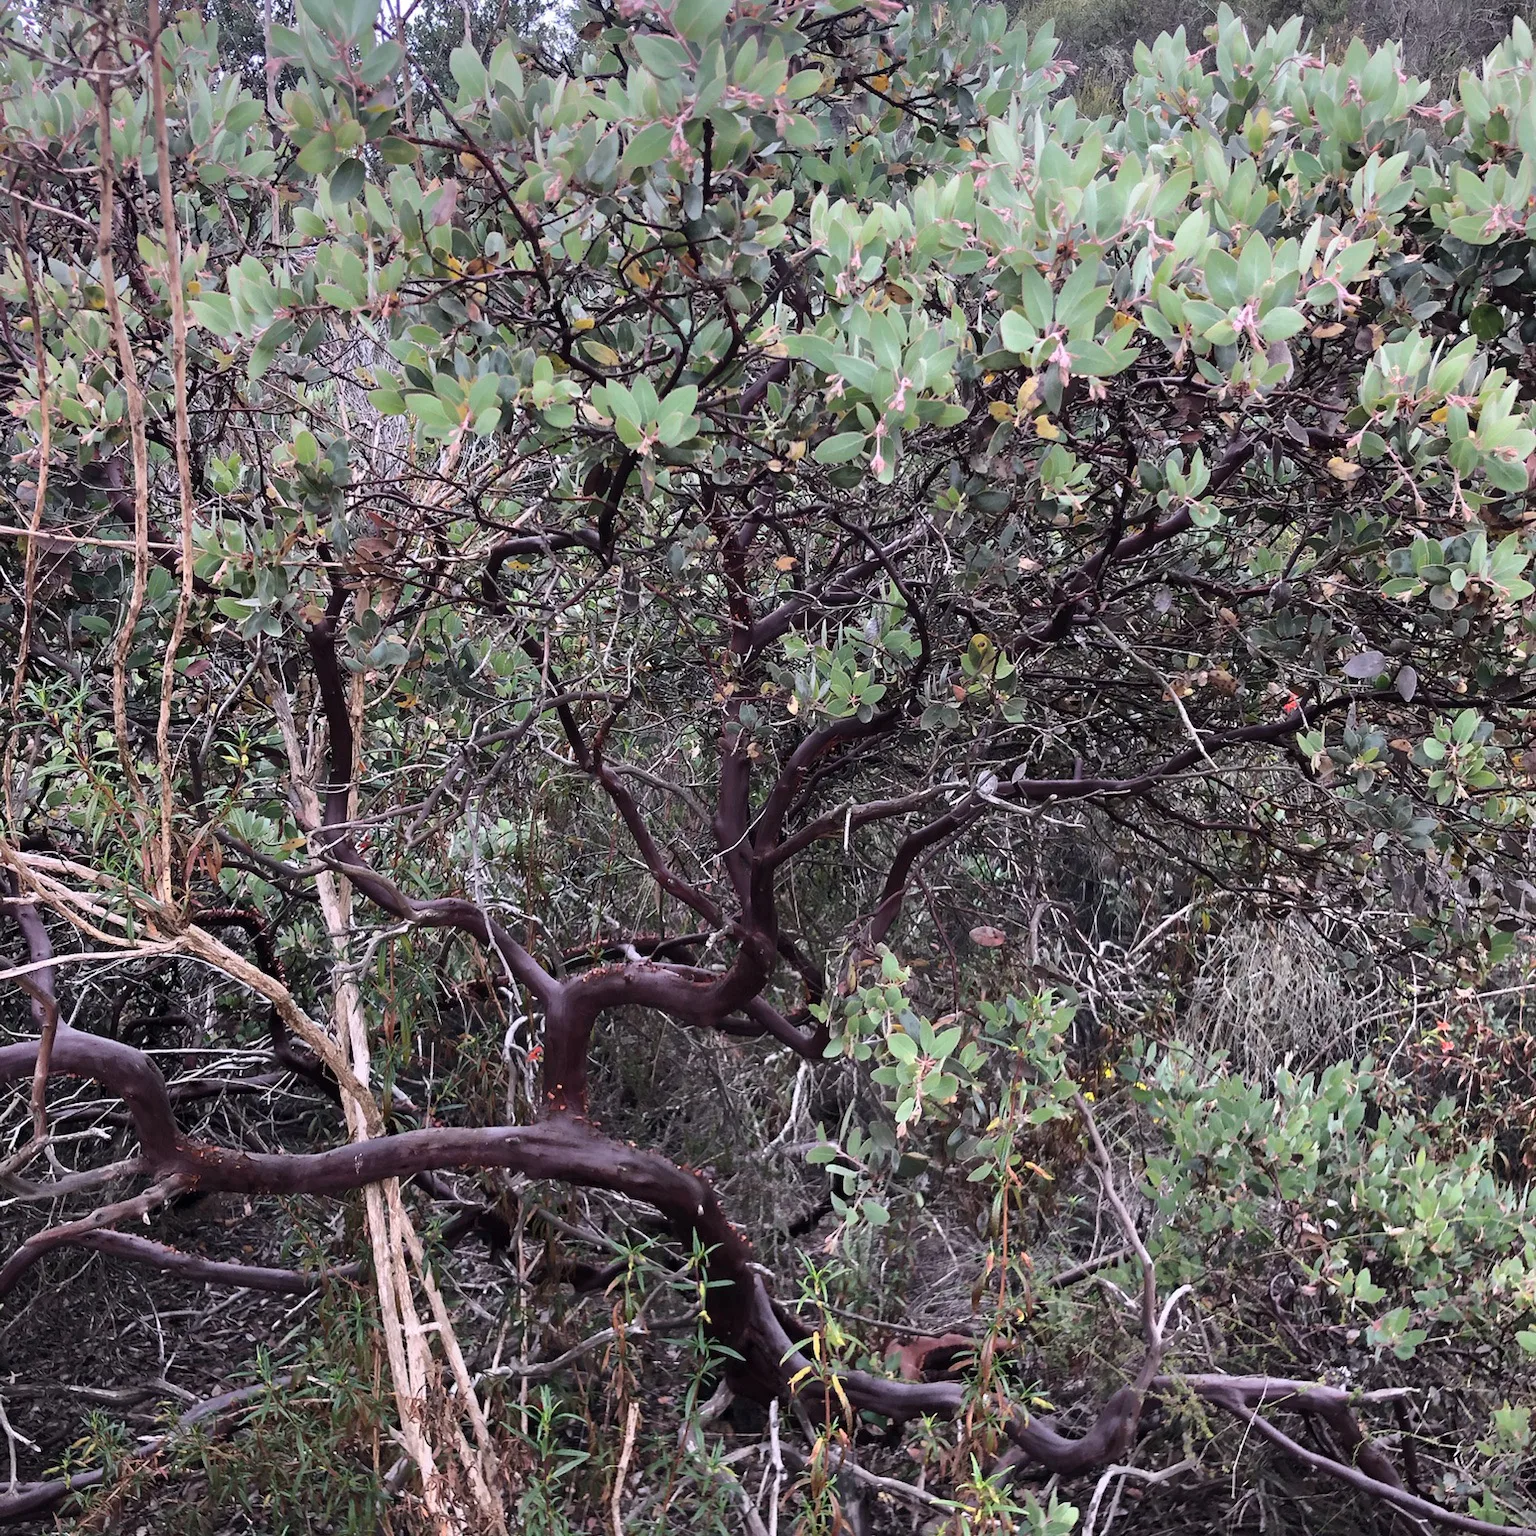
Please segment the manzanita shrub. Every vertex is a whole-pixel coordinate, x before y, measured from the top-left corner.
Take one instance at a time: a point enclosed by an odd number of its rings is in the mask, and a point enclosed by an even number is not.
[[[1536,46],[1524,23],[1444,101],[1386,45],[1315,51],[1298,19],[1256,35],[1224,6],[1199,47],[1181,32],[1140,45],[1117,113],[1085,115],[1050,31],[1011,25],[1003,8],[889,0],[622,0],[553,18],[536,37],[441,49],[444,18],[361,0],[299,0],[232,57],[208,17],[108,5],[8,7],[0,66],[0,378],[6,397],[0,623],[7,640],[4,859],[13,1182],[47,1152],[63,1214],[17,1233],[0,1292],[25,1310],[45,1254],[78,1246],[200,1283],[312,1289],[315,1274],[180,1251],[142,1223],[189,1194],[355,1202],[346,1262],[367,1260],[401,1463],[377,1473],[404,1529],[751,1527],[856,1530],[905,1503],[946,1530],[1170,1529],[1158,1492],[1200,1483],[1252,1519],[1441,1522],[1476,1531],[1536,1522],[1527,1470],[1536,1249],[1524,1163],[1488,1131],[1490,1077],[1383,1012],[1376,1059],[1300,1058],[1262,1082],[1159,1036],[1181,999],[1146,947],[1146,1038],[1083,1030],[1083,1000],[1044,989],[1003,869],[1065,831],[1113,840],[1156,938],[1195,911],[1303,912],[1397,981],[1428,975],[1458,1019],[1489,974],[1518,996],[1531,829],[1531,349],[1536,346]],[[515,1391],[484,1307],[457,1307],[456,1257],[417,1233],[466,1210],[548,1243],[619,1243],[616,1267],[550,1263],[538,1283],[614,1286],[608,1405]],[[965,1319],[890,1356],[868,1319],[899,1312],[901,1260],[927,1226],[943,1235]],[[768,1265],[708,1166],[756,1165],[806,1266]],[[718,1384],[775,1415],[749,1476],[694,1417]],[[685,1077],[743,1143],[686,1150],[646,1102]],[[103,1480],[41,1460],[0,1499],[0,1518],[27,1518]],[[681,1342],[647,1363],[642,1272],[685,1313]],[[259,1080],[197,1077],[198,1052],[240,1044],[272,1053]],[[305,1096],[310,1118],[254,1129],[274,1083]],[[781,1132],[753,1140],[733,1093],[770,1106]],[[1134,1512],[1115,1481],[1128,1463],[1160,1477]],[[519,1261],[507,1306],[527,1320],[531,1269]],[[85,1116],[106,1139],[51,1139]]]

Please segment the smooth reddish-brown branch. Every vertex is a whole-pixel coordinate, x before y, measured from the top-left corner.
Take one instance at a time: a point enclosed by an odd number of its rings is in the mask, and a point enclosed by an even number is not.
[[[859,600],[869,579],[882,570],[882,561],[870,559],[855,564],[840,576],[833,577],[819,592],[800,591],[792,594],[753,622],[750,634],[750,646],[753,651],[762,651],[799,625],[808,624],[834,610],[851,606]],[[895,545],[882,551],[887,558],[894,558],[901,548]]]
[[[727,1218],[707,1180],[660,1156],[608,1138],[577,1116],[556,1116],[529,1126],[439,1128],[399,1133],[316,1153],[270,1154],[220,1148],[179,1135],[163,1080],[151,1059],[130,1046],[72,1030],[62,1038],[58,1071],[93,1078],[128,1103],[149,1166],[161,1183],[137,1200],[158,1198],[168,1188],[253,1194],[341,1194],[383,1179],[448,1168],[506,1167],[527,1175],[616,1191],[656,1207],[681,1239],[700,1242],[709,1252],[711,1316],[719,1337],[742,1356],[735,1372],[741,1383],[761,1396],[783,1393],[787,1378],[784,1355],[797,1349],[784,1332],[753,1262],[751,1245]],[[889,1382],[866,1372],[846,1377],[850,1400],[896,1418],[956,1410],[961,1400],[959,1384]],[[1124,1405],[1118,1394],[1106,1407],[1103,1424],[1079,1451],[1044,1422],[1020,1427],[1024,1445],[1053,1458],[1049,1465],[1063,1468],[1082,1456],[1089,1465],[1102,1444],[1116,1447]],[[0,1082],[29,1072],[36,1043],[0,1048]],[[54,1230],[20,1268],[80,1233],[80,1224]]]
[[[867,721],[852,717],[835,721],[808,734],[797,744],[769,793],[753,829],[753,846],[760,858],[766,859],[776,851],[783,828],[784,819],[807,774],[817,761],[844,744],[883,734],[893,729],[898,718],[894,709],[875,712]],[[781,859],[762,864],[763,869],[773,869]]]
[[[954,792],[950,786],[937,785],[896,798],[857,804],[851,801],[811,821],[761,856],[763,866],[773,870],[790,861],[818,841],[838,838],[878,821],[889,819],[920,809],[934,800]]]
[[[1247,744],[1272,744],[1286,739],[1306,728],[1311,721],[1347,708],[1355,701],[1349,694],[1321,702],[1300,701],[1275,720],[1208,733],[1199,746],[1191,745],[1138,774],[1121,777],[1085,777],[1069,779],[1019,779],[998,786],[996,797],[1031,803],[1098,797],[1121,797],[1142,794],[1209,761],[1217,751]]]
[[[1107,545],[1059,584],[1063,596],[1047,622],[1024,635],[1024,649],[1038,649],[1067,638],[1090,597],[1098,591],[1109,566],[1129,564],[1151,549],[1168,542],[1194,526],[1191,510],[1184,507],[1161,521],[1154,521],[1132,538],[1114,537]],[[1228,444],[1212,469],[1208,490],[1212,494],[1222,489],[1252,457],[1255,447],[1253,439],[1240,434]]]
[[[1413,1390],[1405,1387],[1353,1393],[1323,1384],[1262,1376],[1243,1377],[1209,1374],[1177,1378],[1158,1378],[1159,1390],[1169,1394],[1182,1387],[1223,1406],[1239,1402],[1247,1409],[1280,1408],[1320,1418],[1359,1467],[1375,1480],[1398,1488],[1403,1481],[1387,1456],[1362,1432],[1354,1411],[1360,1404],[1398,1403]]]
[[[680,876],[672,869],[656,842],[639,808],[638,803],[621,778],[607,762],[597,755],[593,761],[592,775],[606,792],[630,834],[653,879],[667,893],[718,928],[725,920],[718,902]]]
[[[155,1268],[183,1279],[244,1288],[271,1293],[305,1294],[319,1289],[332,1280],[357,1278],[363,1267],[357,1263],[311,1272],[217,1260],[188,1253],[134,1233],[103,1229],[66,1236],[54,1246],[68,1246],[100,1252],[114,1258]]]
[[[574,530],[550,530],[509,537],[500,541],[489,550],[486,557],[486,568],[482,577],[482,593],[489,607],[505,609],[498,585],[500,570],[507,560],[525,555],[548,554],[574,548],[583,548],[597,553],[601,546],[596,528],[579,528]]]
[[[712,1026],[751,1002],[770,978],[777,954],[776,933],[770,928],[737,929],[737,958],[723,974],[641,960],[596,967],[561,981],[549,975],[481,906],[463,897],[414,900],[365,861],[349,837],[334,829],[326,839],[326,855],[363,895],[391,915],[424,927],[452,927],[473,936],[502,957],[511,973],[545,1008],[544,1102],[552,1113],[581,1112],[585,1109],[588,1047],[595,1019],[606,1008],[631,1005],[657,1007],[688,1024]],[[353,764],[351,727],[335,649],[332,617],[307,631],[329,735],[325,821],[337,829],[345,819]],[[628,789],[584,739],[568,707],[556,709],[578,764],[601,782],[625,820],[658,881],[716,926],[725,924],[724,914],[710,898],[670,874]]]
[[[324,619],[305,630],[327,726],[328,756],[324,817],[325,840],[325,852],[365,897],[395,917],[425,927],[451,927],[465,932],[498,954],[516,980],[543,1001],[556,989],[557,983],[507,930],[474,902],[456,897],[416,900],[406,895],[394,883],[368,866],[350,838],[336,829],[346,825],[354,765],[354,746],[350,717],[335,647],[334,626],[342,606],[334,598]]]
[[[797,1027],[796,1023],[759,996],[749,1001],[742,1010],[760,1033],[771,1036],[808,1061],[822,1060],[829,1037],[828,1026],[824,1023],[818,1024],[808,1033]]]
[[[1317,718],[1347,708],[1352,701],[1347,694],[1327,701],[1297,704],[1275,720],[1209,733],[1200,745],[1186,748],[1142,772],[1121,777],[1083,776],[1066,779],[1019,778],[1000,782],[985,796],[973,791],[966,794],[948,812],[906,835],[893,858],[878,903],[866,926],[870,945],[882,941],[898,917],[917,861],[924,853],[968,827],[984,814],[989,799],[1024,804],[1040,804],[1081,799],[1123,797],[1141,795],[1209,761],[1217,752],[1244,745],[1277,743],[1293,736]],[[822,835],[830,835],[823,824]]]
[[[1229,1389],[1208,1379],[1197,1395],[1239,1418],[1247,1427],[1295,1461],[1397,1509],[1452,1529],[1474,1533],[1478,1536],[1536,1536],[1536,1527],[1497,1524],[1447,1509],[1406,1490],[1393,1469],[1391,1481],[1368,1472],[1359,1447],[1346,1447],[1356,1452],[1356,1464],[1349,1464],[1306,1448],[1248,1404],[1247,1395]],[[1384,1460],[1373,1447],[1374,1457]]]
[[[714,516],[715,495],[713,482],[706,478],[702,484],[703,500],[719,543],[726,592],[728,625],[727,668],[721,683],[722,708],[719,735],[719,759],[716,808],[711,825],[718,856],[734,891],[744,922],[751,922],[776,936],[777,920],[771,897],[756,889],[749,860],[753,760],[742,718],[745,694],[756,689],[761,680],[760,658],[752,647],[754,608],[749,589],[748,563],[751,549],[762,526],[761,515],[747,515],[733,528],[722,516]]]
[[[882,942],[898,918],[906,896],[914,867],[924,853],[968,827],[985,812],[986,804],[977,794],[969,793],[947,812],[908,834],[899,845],[890,865],[878,902],[867,924],[867,943],[874,946]]]
[[[249,1194],[340,1194],[383,1181],[439,1169],[505,1167],[527,1175],[621,1192],[661,1210],[681,1239],[696,1236],[711,1250],[710,1273],[724,1283],[712,1308],[732,1342],[749,1341],[751,1289],[740,1282],[751,1276],[751,1244],[731,1225],[707,1181],[660,1156],[606,1137],[579,1116],[556,1115],[530,1126],[439,1127],[384,1136],[312,1154],[256,1153],[223,1148],[184,1137],[178,1132],[164,1079],[148,1055],[119,1042],[72,1029],[60,1034],[55,1066],[60,1073],[93,1079],[124,1100],[133,1119],[147,1171],[159,1182],[140,1196],[29,1238],[0,1272],[0,1295],[44,1253],[126,1216],[135,1216],[176,1190],[221,1191]],[[0,1048],[0,1082],[16,1080],[32,1071],[37,1048],[35,1040]],[[759,1353],[747,1368],[761,1380],[777,1380],[775,1362]]]
[[[0,1270],[0,1298],[8,1294],[31,1267],[57,1247],[75,1245],[116,1222],[142,1217],[188,1187],[190,1181],[183,1175],[168,1171],[158,1182],[133,1197],[101,1207],[85,1217],[42,1230],[28,1238],[15,1250]]]
[[[601,745],[588,743],[568,705],[557,705],[555,710],[578,767],[594,779],[605,791],[628,831],[654,880],[662,889],[717,928],[723,925],[724,917],[719,904],[672,869],[655,840],[634,796],[616,770],[603,759]],[[529,643],[525,647],[536,661],[543,661],[537,649]]]
[[[586,1104],[587,1063],[592,1027],[604,1009],[622,1006],[653,1006],[686,1024],[718,1027],[727,1016],[750,1005],[770,979],[778,956],[778,935],[771,909],[754,924],[731,925],[738,949],[731,966],[719,973],[640,959],[596,967],[560,981],[552,976],[478,904],[459,896],[416,901],[371,867],[344,832],[354,761],[352,732],[334,639],[334,626],[342,605],[333,599],[330,613],[306,632],[329,736],[325,814],[325,854],[365,897],[395,917],[425,927],[453,927],[474,937],[501,956],[512,975],[542,1003],[545,1011],[544,1104],[550,1113],[583,1114]],[[709,897],[671,876],[628,789],[583,736],[567,706],[556,708],[577,764],[600,780],[628,825],[658,881],[715,925],[725,925],[725,915]],[[737,810],[724,810],[735,793],[722,789],[722,811],[716,822],[741,820],[737,846],[746,839],[745,779]],[[748,772],[747,754],[737,754]]]
[[[867,529],[844,520],[828,507],[827,514],[833,523],[843,531],[863,543],[878,563],[901,598],[918,637],[919,653],[906,680],[905,689],[907,698],[911,700],[917,697],[932,660],[932,641],[926,617],[896,563]]]

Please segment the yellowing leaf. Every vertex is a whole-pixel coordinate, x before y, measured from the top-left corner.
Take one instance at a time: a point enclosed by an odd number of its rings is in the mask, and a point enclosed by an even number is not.
[[[1037,435],[1048,441],[1058,441],[1063,435],[1060,429],[1052,422],[1047,414],[1042,413],[1034,419],[1034,427]]]
[[[1342,323],[1331,322],[1314,327],[1310,335],[1315,339],[1324,340],[1333,338],[1343,334],[1345,327]]]
[[[1347,484],[1356,480],[1363,472],[1363,467],[1336,455],[1328,460],[1326,467],[1329,474],[1336,479]]]
[[[989,404],[988,411],[992,419],[999,422],[1010,420],[1013,415],[1013,409],[1004,401],[994,401]]]

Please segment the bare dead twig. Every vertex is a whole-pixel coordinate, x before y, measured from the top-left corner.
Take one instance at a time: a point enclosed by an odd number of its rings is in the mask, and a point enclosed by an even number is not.
[[[628,1407],[621,1451],[615,1472],[611,1508],[614,1536],[624,1536],[623,1511],[623,1497],[630,1461],[633,1454],[640,1413],[639,1401],[632,1401]]]
[[[187,320],[167,118],[162,43],[165,15],[158,0],[153,0],[149,64],[152,124],[155,146],[172,332],[173,432],[180,516],[178,597],[170,635],[165,646],[156,734],[156,757],[160,795],[160,850],[157,890],[163,903],[172,905],[173,881],[172,825],[175,802],[170,727],[176,680],[176,660],[187,626],[193,595],[193,534],[195,511],[192,479],[187,380]]]
[[[116,643],[112,688],[113,719],[124,776],[136,802],[142,807],[145,800],[135,761],[127,713],[128,664],[145,598],[149,556],[149,468],[144,399],[131,342],[119,300],[113,254],[115,173],[112,164],[112,83],[103,76],[97,80],[98,128],[100,151],[100,216],[97,253],[106,311],[116,350],[130,428],[134,515],[133,579],[130,597]]]
[[[1198,1464],[1195,1460],[1188,1458],[1161,1470],[1153,1471],[1128,1465],[1115,1464],[1105,1469],[1098,1482],[1088,1508],[1081,1536],[1095,1536],[1099,1510],[1104,1496],[1110,1485],[1118,1479],[1115,1497],[1105,1521],[1104,1532],[1106,1536],[1119,1504],[1120,1490],[1126,1478],[1133,1478],[1148,1485],[1162,1483],[1195,1468]]]

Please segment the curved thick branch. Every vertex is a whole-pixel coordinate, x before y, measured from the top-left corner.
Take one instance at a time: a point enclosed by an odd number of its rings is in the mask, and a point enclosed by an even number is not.
[[[184,1279],[281,1294],[306,1294],[320,1289],[331,1280],[357,1278],[362,1272],[362,1265],[354,1263],[331,1269],[311,1272],[217,1260],[188,1253],[137,1234],[104,1229],[65,1236],[53,1246],[68,1246],[100,1252],[116,1259],[151,1267]]]
[[[159,1182],[131,1198],[102,1207],[83,1218],[35,1233],[18,1247],[0,1270],[0,1298],[9,1293],[29,1269],[55,1248],[86,1243],[100,1230],[120,1221],[145,1217],[147,1213],[187,1187],[189,1181],[177,1173],[168,1173]]]
[[[757,819],[753,834],[753,845],[760,858],[771,856],[777,847],[785,818],[813,764],[841,745],[882,734],[894,728],[898,717],[893,709],[875,713],[867,720],[852,717],[836,721],[807,734],[794,749],[769,794]],[[766,870],[783,860],[774,860],[759,866]]]
[[[658,1155],[610,1139],[576,1116],[558,1116],[530,1126],[430,1129],[383,1136],[314,1154],[266,1154],[219,1148],[179,1135],[163,1080],[148,1056],[118,1042],[68,1030],[59,1038],[58,1070],[95,1079],[127,1102],[158,1183],[141,1195],[25,1244],[0,1275],[1,1290],[41,1253],[65,1243],[101,1248],[205,1278],[275,1289],[293,1284],[291,1273],[196,1259],[137,1239],[103,1230],[108,1220],[135,1212],[177,1188],[287,1194],[339,1194],[383,1180],[444,1168],[507,1167],[528,1175],[612,1190],[655,1206],[684,1239],[696,1239],[708,1252],[712,1326],[740,1357],[732,1374],[757,1394],[784,1395],[791,1376],[808,1368],[802,1345],[786,1333],[751,1256],[750,1244],[729,1221],[706,1179]],[[1352,1417],[1353,1398],[1326,1386],[1261,1378],[1155,1377],[1148,1390],[1166,1394],[1187,1391],[1244,1419],[1259,1434],[1305,1465],[1413,1514],[1462,1530],[1534,1535],[1456,1514],[1403,1491],[1385,1459],[1359,1431]],[[1128,1385],[1109,1397],[1089,1431],[1076,1439],[1061,1434],[1050,1419],[1018,1418],[1008,1431],[1019,1451],[1052,1472],[1070,1476],[1120,1458],[1133,1435],[1144,1394]],[[953,1415],[963,1410],[965,1388],[958,1382],[905,1382],[854,1370],[838,1376],[849,1403],[900,1421],[924,1414]],[[1354,1457],[1353,1466],[1307,1451],[1259,1415],[1255,1402],[1322,1415]],[[60,1481],[23,1488],[0,1502],[0,1520],[18,1518],[93,1483]],[[0,1048],[0,1081],[21,1079],[33,1068],[37,1044]]]

